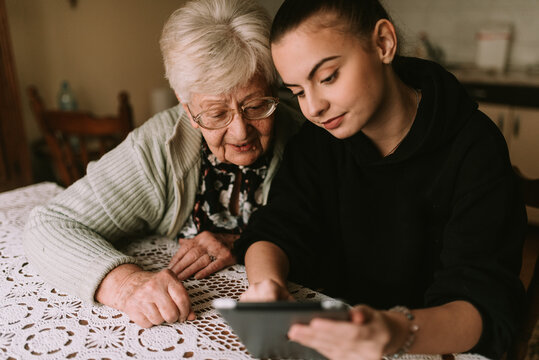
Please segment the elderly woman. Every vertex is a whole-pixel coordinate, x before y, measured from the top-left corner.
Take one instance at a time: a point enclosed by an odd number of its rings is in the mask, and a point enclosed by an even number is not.
[[[30,262],[46,280],[56,287],[89,302],[99,302],[125,312],[138,326],[147,327],[156,324],[194,319],[188,295],[180,280],[190,276],[203,277],[235,262],[231,247],[245,226],[252,212],[265,203],[271,181],[280,161],[286,140],[299,126],[299,115],[281,105],[273,95],[275,77],[268,41],[271,20],[262,7],[249,0],[201,0],[190,2],[172,14],[163,30],[161,45],[167,76],[181,104],[156,115],[130,134],[119,146],[88,167],[86,175],[46,205],[34,208],[26,226],[24,246]],[[139,237],[148,234],[157,234],[180,239],[180,248],[168,268],[156,273],[145,271],[136,264],[136,259],[117,250],[114,245],[121,239]]]

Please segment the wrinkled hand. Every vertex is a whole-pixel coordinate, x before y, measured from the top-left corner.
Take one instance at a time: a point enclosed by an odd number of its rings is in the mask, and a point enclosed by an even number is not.
[[[225,267],[236,263],[236,258],[232,255],[231,251],[234,241],[239,238],[239,235],[230,234],[212,233],[208,231],[204,231],[191,239],[179,239],[180,247],[169,263],[168,268],[176,274],[179,280],[185,280],[194,274],[196,279],[204,278]]]
[[[293,301],[295,300],[292,296],[288,291],[287,288],[282,286],[278,283],[270,279],[268,279],[257,283],[251,284],[247,290],[240,297],[240,301],[249,302],[268,302],[282,300],[289,300]]]
[[[325,319],[314,319],[307,325],[296,324],[291,327],[288,333],[289,338],[305,346],[313,348],[330,359],[338,359],[342,360],[353,359],[369,360],[374,359],[379,360],[387,350],[390,342],[401,342],[402,335],[392,336],[402,331],[406,332],[406,328],[399,330],[399,325],[390,320],[385,313],[360,304],[350,311],[350,321],[337,321]]]
[[[118,290],[117,295],[112,306],[127,314],[131,320],[140,326],[146,328],[166,322],[173,323],[177,321],[194,320],[195,316],[190,304],[188,293],[182,284],[170,270],[165,269],[157,273],[139,270],[132,273],[125,278]]]

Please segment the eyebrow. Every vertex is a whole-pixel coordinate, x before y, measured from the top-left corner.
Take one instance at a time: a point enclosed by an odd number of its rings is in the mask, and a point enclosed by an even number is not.
[[[318,63],[315,64],[309,73],[307,79],[310,81],[313,77],[316,72],[324,63],[335,59],[341,57],[337,55],[336,56],[332,56],[321,59]],[[300,86],[295,84],[290,84],[283,82],[283,86],[289,87]]]
[[[200,102],[199,106],[201,107],[219,105],[226,105],[228,101],[224,99],[220,98],[215,98],[211,99],[206,99]],[[255,98],[264,96],[264,95],[266,91],[265,91],[261,89],[256,91],[255,91],[247,95],[239,101],[239,104],[242,104]]]
[[[266,90],[265,90],[260,89],[247,95],[243,98],[241,99],[240,104],[242,104],[246,102],[256,98],[265,96]]]

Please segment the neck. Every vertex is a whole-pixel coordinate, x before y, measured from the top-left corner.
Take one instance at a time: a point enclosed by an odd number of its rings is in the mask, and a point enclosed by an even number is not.
[[[373,142],[384,157],[393,153],[398,147],[409,131],[414,121],[420,99],[420,94],[414,89],[406,85],[395,75],[395,80],[392,87],[388,85],[386,95],[380,105],[380,110],[372,120],[362,130]]]

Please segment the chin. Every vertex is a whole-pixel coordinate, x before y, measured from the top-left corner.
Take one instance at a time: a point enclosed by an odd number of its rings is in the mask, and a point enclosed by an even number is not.
[[[258,154],[254,155],[237,156],[229,160],[227,160],[227,162],[240,166],[248,166],[252,164],[258,159],[261,154]]]
[[[359,130],[354,132],[355,131],[351,131],[348,129],[336,128],[338,129],[331,130],[327,130],[331,135],[338,139],[342,140],[348,138],[352,136],[356,133],[360,131]]]

